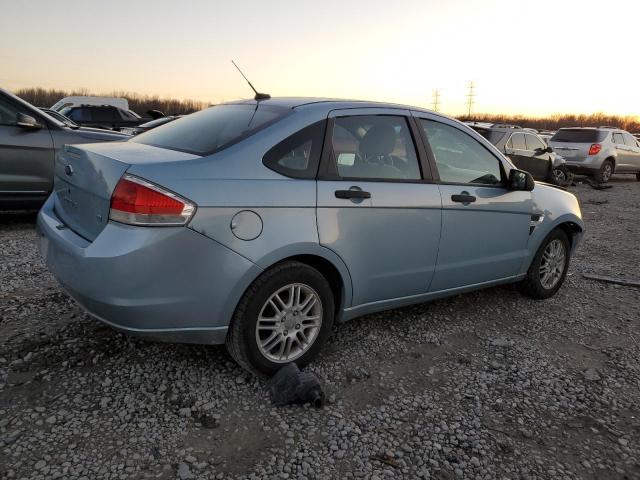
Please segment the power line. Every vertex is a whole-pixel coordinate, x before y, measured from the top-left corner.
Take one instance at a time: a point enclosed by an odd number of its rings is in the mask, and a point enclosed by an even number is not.
[[[470,81],[468,86],[467,103],[467,117],[470,117],[475,102],[475,98],[476,94],[474,90],[475,89],[475,85],[473,81]]]
[[[432,110],[436,112],[440,111],[439,110],[440,97],[440,93],[439,89],[434,89],[432,92]]]

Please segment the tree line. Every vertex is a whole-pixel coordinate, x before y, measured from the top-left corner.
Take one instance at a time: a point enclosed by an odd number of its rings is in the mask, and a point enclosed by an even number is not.
[[[130,92],[117,91],[97,94],[84,89],[74,90],[70,91],[58,89],[47,89],[36,87],[32,88],[24,88],[13,92],[26,101],[38,107],[50,107],[62,98],[70,96],[104,96],[124,98],[128,100],[130,109],[143,116],[150,110],[159,110],[168,115],[180,115],[189,114],[202,109],[209,105],[205,102],[190,100],[180,100],[169,98],[164,98],[154,95],[142,95]]]
[[[610,115],[602,113],[595,113],[591,114],[555,114],[548,117],[530,117],[519,115],[483,114],[474,114],[457,118],[462,121],[475,121],[493,123],[501,123],[517,125],[524,127],[533,128],[539,130],[556,130],[563,127],[590,127],[609,126],[619,128],[634,133],[640,132],[640,118],[632,116],[622,116]]]
[[[15,94],[32,104],[41,107],[49,107],[62,98],[69,96],[80,95],[122,97],[128,100],[130,108],[137,113],[143,115],[150,110],[159,110],[168,115],[180,115],[192,113],[208,106],[206,102],[186,99],[180,100],[169,98],[164,98],[154,95],[145,95],[129,92],[116,91],[108,93],[95,94],[85,89],[69,91],[58,89],[47,89],[36,87],[19,89]],[[480,113],[469,116],[465,115],[457,118],[463,121],[474,121],[512,124],[542,130],[556,130],[562,127],[588,127],[611,126],[623,129],[633,133],[640,132],[640,117],[608,115],[603,113],[583,114],[555,114],[548,117],[531,117],[519,115],[487,114]]]

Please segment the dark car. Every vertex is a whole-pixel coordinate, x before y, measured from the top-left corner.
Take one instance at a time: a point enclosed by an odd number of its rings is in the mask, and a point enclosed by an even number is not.
[[[120,132],[132,135],[136,135],[147,131],[170,122],[182,117],[180,116],[165,116],[160,118],[155,119],[134,127],[121,127]]]
[[[555,153],[535,131],[517,126],[505,124],[496,124],[476,122],[466,122],[470,127],[475,130],[497,147],[500,151],[508,157],[517,168],[529,172],[535,180],[548,182],[560,185],[567,185],[570,180],[570,173],[563,158]]]
[[[52,116],[12,94],[0,88],[0,209],[19,209],[40,207],[52,191],[54,175],[55,154],[67,144],[91,143],[124,140],[130,137],[116,132],[76,126],[71,120]]]
[[[82,126],[119,130],[123,127],[134,127],[139,125],[148,121],[149,119],[143,118],[131,110],[126,110],[110,105],[81,105],[79,106],[69,106],[62,109],[60,113]]]

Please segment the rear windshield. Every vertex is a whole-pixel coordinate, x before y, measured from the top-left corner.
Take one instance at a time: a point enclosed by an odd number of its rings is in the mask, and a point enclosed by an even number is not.
[[[486,139],[490,142],[495,145],[505,136],[505,132],[496,131],[484,128],[476,127],[471,127]]]
[[[560,129],[556,134],[551,137],[550,141],[560,142],[581,143],[594,143],[601,142],[607,136],[607,132],[589,129]]]
[[[210,154],[223,149],[251,135],[261,129],[279,120],[289,113],[292,109],[259,104],[236,104],[218,105],[184,117],[143,133],[129,140],[136,143],[140,143],[152,146],[202,155]]]

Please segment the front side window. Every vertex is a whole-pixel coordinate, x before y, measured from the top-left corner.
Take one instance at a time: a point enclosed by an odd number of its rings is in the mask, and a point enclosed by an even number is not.
[[[628,146],[634,147],[638,147],[638,143],[636,139],[630,134],[626,133],[623,134],[625,143]]]
[[[138,135],[129,141],[174,150],[182,151],[199,155],[207,155],[223,149],[255,133],[261,129],[276,122],[293,111],[289,108],[261,103],[248,103],[246,104],[226,104],[214,106],[158,127]]]
[[[401,116],[377,115],[364,115],[360,116],[336,117],[334,124],[332,138],[332,150],[331,167],[340,178],[395,180],[421,180],[421,175],[416,151],[407,120]]]
[[[286,176],[297,178],[315,178],[321,153],[324,136],[326,121],[319,121],[295,133],[279,143],[268,151],[263,158],[263,163],[269,168]]]
[[[464,132],[454,127],[439,122],[422,119],[421,123],[435,159],[441,181],[446,183],[467,184],[476,184],[497,185],[501,183],[502,176],[500,163],[497,157],[492,154],[476,140]]]
[[[542,141],[537,137],[535,135],[527,134],[525,137],[527,146],[527,150],[536,152],[535,151],[540,149],[542,150],[546,149],[546,147]]]
[[[0,125],[16,125],[18,111],[13,105],[4,99],[0,97]]]

